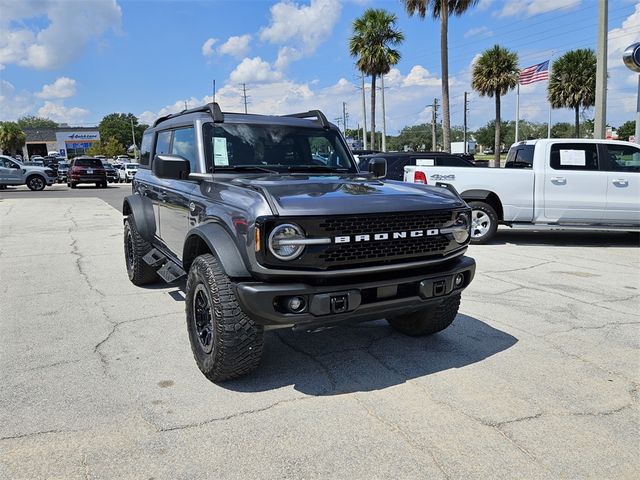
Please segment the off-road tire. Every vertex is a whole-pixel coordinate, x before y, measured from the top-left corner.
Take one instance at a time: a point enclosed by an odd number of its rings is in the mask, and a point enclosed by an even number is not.
[[[262,357],[263,343],[263,327],[257,324],[241,310],[229,279],[215,257],[209,253],[196,258],[190,267],[186,287],[186,317],[188,333],[193,354],[199,369],[211,382],[219,382],[243,376],[256,369]],[[198,334],[196,315],[197,308],[193,300],[203,296],[208,302],[208,307],[203,310],[209,313],[211,337],[208,349]]]
[[[133,215],[129,215],[125,221],[124,230],[124,247],[125,261],[129,278],[132,283],[139,286],[155,282],[159,279],[158,275],[149,265],[144,262],[143,257],[153,248],[151,244],[142,238],[137,229]]]
[[[460,303],[460,293],[447,297],[439,306],[387,319],[388,323],[399,332],[409,336],[424,336],[433,334],[441,331],[447,328],[454,320],[457,314]]]
[[[494,208],[486,202],[478,201],[472,201],[468,203],[472,210],[472,224],[474,220],[476,214],[481,213],[489,222],[487,231],[482,235],[474,237],[474,226],[472,226],[471,244],[483,244],[489,241],[495,236],[499,224],[498,216]]]
[[[29,177],[28,177],[26,181],[26,183],[29,189],[33,191],[40,191],[44,189],[46,185],[46,182],[41,176],[37,175],[33,175]]]

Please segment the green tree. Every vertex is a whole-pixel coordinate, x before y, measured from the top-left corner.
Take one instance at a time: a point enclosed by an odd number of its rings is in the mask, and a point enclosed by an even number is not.
[[[13,122],[0,122],[0,149],[1,153],[8,152],[10,156],[20,151],[26,142],[26,137],[24,133],[17,123]]]
[[[23,116],[17,120],[18,126],[23,130],[28,128],[39,129],[54,129],[58,127],[58,123],[54,121],[47,118],[32,116]]]
[[[624,140],[628,140],[631,135],[632,137],[635,133],[635,129],[636,123],[633,119],[622,124],[617,130],[619,139]],[[635,140],[638,141],[638,139]]]
[[[517,53],[511,51],[498,45],[496,45],[490,49],[484,51],[472,67],[472,88],[482,96],[495,97],[495,123],[494,150],[494,167],[500,167],[500,151],[501,139],[500,128],[501,124],[500,103],[501,96],[507,93],[517,85],[519,73]]]
[[[122,155],[126,154],[126,150],[124,146],[114,137],[109,137],[106,141],[94,142],[90,149],[87,150],[87,154],[92,156],[99,155],[104,155],[109,158],[111,158],[118,155]]]
[[[477,4],[479,0],[446,0],[447,8],[442,9],[442,0],[403,0],[406,10],[410,17],[417,13],[423,20],[429,11],[434,19],[440,19],[441,70],[442,70],[442,96],[443,128],[443,147],[446,152],[450,152],[450,111],[449,88],[448,63],[448,17],[452,14],[458,16],[462,15],[465,11]]]
[[[373,149],[375,144],[375,116],[376,78],[389,72],[391,67],[397,64],[401,57],[400,52],[392,47],[398,46],[404,39],[403,33],[395,28],[397,19],[396,15],[381,9],[367,9],[364,14],[353,22],[353,33],[349,41],[349,49],[350,55],[356,58],[356,65],[359,71],[366,75],[371,76],[371,144]]]
[[[101,138],[107,139],[114,137],[120,145],[127,146],[133,145],[132,132],[132,121],[136,139],[136,144],[139,148],[142,134],[148,126],[143,124],[139,124],[136,116],[131,113],[124,114],[122,113],[112,113],[104,117],[99,124],[98,128]]]
[[[596,55],[592,49],[577,49],[566,53],[553,62],[548,84],[548,98],[553,109],[570,108],[575,111],[575,128],[574,135],[577,139],[580,135],[580,108],[587,108],[593,106],[595,102],[596,82]]]
[[[496,131],[495,126],[495,120],[493,120],[476,130],[473,135],[476,141],[483,146],[494,146],[495,150]],[[514,129],[515,131],[515,122],[507,122],[503,121],[500,125],[499,132],[498,152],[501,145],[511,145],[515,136]]]
[[[566,122],[559,122],[551,126],[551,138],[572,138],[574,133],[574,127],[570,123]]]

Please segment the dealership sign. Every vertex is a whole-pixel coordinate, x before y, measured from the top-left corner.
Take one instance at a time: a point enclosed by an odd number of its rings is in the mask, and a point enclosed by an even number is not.
[[[70,150],[87,150],[96,142],[100,141],[100,136],[98,131],[69,131],[65,132],[56,132],[56,141],[58,150],[67,152]]]

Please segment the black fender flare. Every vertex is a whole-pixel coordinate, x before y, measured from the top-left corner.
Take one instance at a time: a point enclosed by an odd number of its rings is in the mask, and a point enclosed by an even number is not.
[[[493,192],[487,190],[475,189],[473,190],[468,190],[461,193],[460,194],[461,197],[466,200],[486,200]]]
[[[199,240],[205,243],[211,253],[217,258],[224,270],[227,276],[234,278],[242,278],[251,277],[244,260],[236,244],[231,236],[223,226],[217,223],[205,223],[197,226],[188,231],[185,242],[183,252],[183,265],[185,270],[189,269],[192,262],[201,252],[199,246]]]
[[[495,210],[497,214],[500,221],[502,221],[504,217],[504,212],[502,202],[498,195],[494,192],[489,190],[477,189],[472,189],[460,193],[461,198],[466,202],[472,201],[476,200],[485,202],[492,206]]]
[[[150,199],[137,195],[129,195],[124,198],[122,211],[124,216],[133,215],[137,229],[140,234],[146,241],[151,242],[153,241],[156,233],[156,224],[153,206],[153,204]]]

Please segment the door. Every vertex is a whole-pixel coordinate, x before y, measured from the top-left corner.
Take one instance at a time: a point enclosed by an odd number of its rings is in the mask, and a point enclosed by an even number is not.
[[[603,144],[600,149],[604,160],[603,165],[607,171],[607,195],[606,210],[604,218],[605,223],[615,223],[640,225],[640,148],[631,145],[611,144]]]
[[[547,157],[550,163],[545,167],[544,182],[544,207],[545,217],[549,222],[568,223],[586,223],[590,224],[602,222],[606,205],[607,181],[606,172],[600,171],[598,153],[598,147],[596,143],[573,143],[559,142],[551,145]]]
[[[24,177],[22,169],[19,164],[8,158],[4,157],[0,157],[0,182],[4,185],[18,185],[24,183]]]
[[[158,179],[160,186],[159,219],[160,217],[161,239],[180,261],[183,253],[184,242],[189,226],[189,205],[193,190],[198,186],[197,182],[187,180],[163,179]],[[156,154],[167,153],[181,156],[189,160],[192,172],[199,172],[197,168],[195,131],[193,127],[187,127],[170,131],[160,132],[158,138]]]

